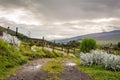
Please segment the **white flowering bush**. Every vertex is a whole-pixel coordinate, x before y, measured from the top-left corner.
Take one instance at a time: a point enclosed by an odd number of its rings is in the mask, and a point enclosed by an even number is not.
[[[120,70],[120,56],[112,54],[105,54],[104,58],[103,59],[103,64],[105,67],[105,69]]]
[[[14,45],[15,45],[19,46],[20,44],[20,40],[16,37],[11,35],[4,32],[2,38],[5,42],[10,43]]]
[[[107,69],[118,70],[120,70],[120,56],[119,55],[109,54],[104,51],[100,50],[93,50],[89,53],[82,53],[80,54],[81,62],[82,65],[90,66],[94,64],[99,65],[99,64],[104,66],[106,70]]]

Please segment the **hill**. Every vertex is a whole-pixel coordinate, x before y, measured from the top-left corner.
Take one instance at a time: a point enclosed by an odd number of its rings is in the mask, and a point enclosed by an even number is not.
[[[112,41],[116,41],[116,42],[120,41],[120,30],[116,30],[108,32],[96,33],[90,34],[79,36],[74,37],[65,39],[56,40],[57,43],[64,43],[74,40],[79,41],[86,37],[91,37],[99,41],[109,41],[107,42]]]
[[[17,37],[18,38],[23,41],[30,42],[32,46],[33,45],[38,45],[42,46],[43,42],[43,39],[31,38],[23,34],[18,32]],[[9,30],[1,26],[0,27],[0,32],[6,32],[7,30],[7,33],[13,36],[16,36],[16,32],[10,29]],[[51,41],[44,40],[44,42],[50,45],[55,44],[51,42],[49,42]]]
[[[16,32],[10,29],[9,30],[1,26],[0,27],[0,32],[6,32],[7,30],[7,33],[13,36],[16,36]],[[17,37],[21,40],[29,38],[25,35],[18,32],[17,36],[18,35]]]

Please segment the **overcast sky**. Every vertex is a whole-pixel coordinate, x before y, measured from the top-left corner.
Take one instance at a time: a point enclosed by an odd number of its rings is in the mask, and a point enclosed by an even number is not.
[[[36,38],[40,38],[43,36],[47,39],[49,40],[66,38],[75,36],[87,34],[91,33],[95,33],[99,32],[116,30],[120,29],[120,0],[0,0],[0,25],[6,27],[10,26],[10,28],[15,30],[15,27],[18,27],[20,32],[21,32],[27,35],[30,33],[30,36]]]

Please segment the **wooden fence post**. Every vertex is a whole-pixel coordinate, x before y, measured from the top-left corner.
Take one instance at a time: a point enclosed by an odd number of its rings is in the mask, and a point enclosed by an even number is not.
[[[53,48],[53,52],[55,48],[55,41],[54,39]]]
[[[42,50],[44,50],[44,37],[43,35],[42,42]]]
[[[16,36],[18,36],[18,27],[16,27]]]

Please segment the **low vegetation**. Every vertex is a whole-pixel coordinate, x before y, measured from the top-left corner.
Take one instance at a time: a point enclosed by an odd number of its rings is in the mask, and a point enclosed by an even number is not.
[[[81,53],[80,52],[80,57],[75,59],[75,60],[78,65],[79,66],[77,66],[79,70],[81,70],[85,72],[90,76],[94,79],[92,80],[120,80],[120,57],[119,55],[109,54],[104,51],[100,50],[93,50],[97,48],[96,41],[92,39],[90,41],[87,37],[87,39],[83,39],[81,45],[80,49]]]
[[[6,75],[13,73],[19,66],[20,65],[27,62],[28,60],[32,60],[36,58],[50,58],[63,57],[62,53],[57,53],[52,51],[44,50],[43,50],[39,47],[35,47],[35,51],[32,51],[31,48],[28,43],[24,43],[22,42],[19,47],[16,47],[11,45],[7,43],[1,39],[0,40],[0,78],[2,78],[6,77]]]
[[[19,66],[20,65],[27,62],[28,60],[32,60],[38,58],[53,58],[53,59],[45,64],[41,69],[51,74],[55,74],[56,75],[53,77],[45,80],[59,80],[59,78],[56,74],[57,74],[63,71],[64,69],[62,65],[61,66],[61,62],[65,59],[62,53],[57,52],[44,48],[43,50],[42,47],[38,46],[30,46],[29,42],[21,42],[20,46],[18,47],[12,46],[9,44],[0,39],[0,79],[4,78],[7,75],[13,73]],[[79,54],[80,55],[76,54],[77,57],[79,56],[79,58],[70,58],[70,59],[74,59],[75,61],[78,65],[78,69],[83,71],[89,74],[93,79],[98,80],[120,80],[120,56],[106,53],[105,51],[99,50],[95,50],[97,47],[96,40],[95,40],[91,38],[86,38],[82,40],[81,44],[79,43],[76,44],[76,45],[71,48],[70,46],[74,44],[73,42],[69,43],[69,46],[66,47],[66,49],[70,49],[69,48],[73,49],[72,51],[70,50],[68,51],[73,53],[78,52]],[[76,49],[78,49],[78,44],[80,45],[80,51]],[[94,51],[91,51],[92,50]]]
[[[65,69],[63,67],[61,64],[61,62],[65,59],[63,58],[56,58],[46,63],[41,69],[48,72],[49,73],[53,74],[57,74]]]
[[[97,51],[93,50],[89,53],[81,53],[80,56],[81,61],[79,62],[83,65],[89,66],[96,65],[102,65],[106,68],[104,69],[108,69],[116,71],[120,71],[120,56],[119,55],[109,54],[104,51],[100,50],[95,50]]]
[[[95,65],[95,64],[91,66],[85,66],[80,64],[81,59],[80,61],[79,58],[74,58],[74,60],[77,64],[77,68],[81,71],[85,72],[86,73],[94,80],[120,80],[120,71],[117,71],[105,70],[103,66],[101,65]]]
[[[116,72],[108,70],[106,70],[100,65],[94,65],[90,67],[80,66],[79,65],[79,69],[89,74],[89,77],[90,75],[93,79],[98,80],[120,80],[120,72]]]
[[[51,77],[44,80],[59,80],[61,79],[57,76],[53,76],[55,77]]]
[[[34,46],[30,47],[27,43],[21,43],[20,48],[20,50],[24,56],[28,56],[30,60],[36,58],[50,58],[63,57],[63,54],[61,53],[57,53],[53,51],[50,51],[46,49],[42,50],[42,48],[40,47]]]
[[[8,44],[2,40],[0,38],[0,78],[2,78],[6,75],[12,72],[11,69],[12,69],[26,62],[27,60],[27,58],[21,54],[19,50],[15,47],[12,46]]]

